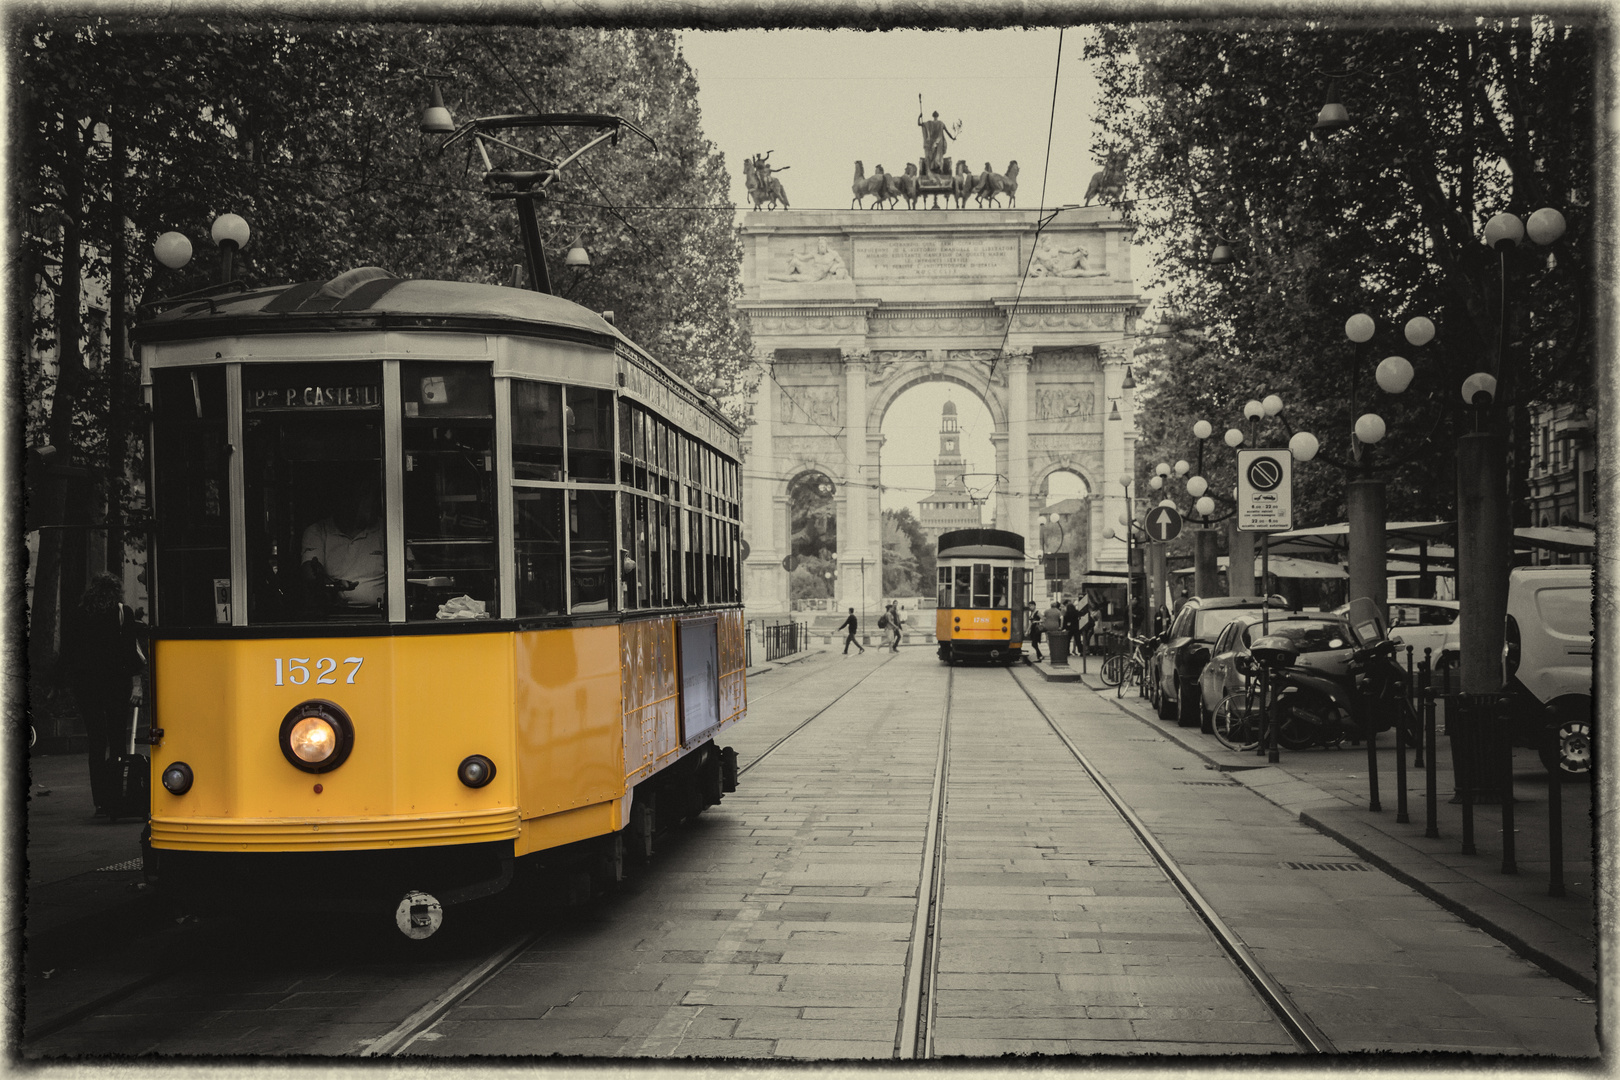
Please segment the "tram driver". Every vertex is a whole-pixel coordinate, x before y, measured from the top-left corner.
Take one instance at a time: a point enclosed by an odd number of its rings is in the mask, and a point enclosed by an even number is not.
[[[305,579],[334,606],[350,610],[379,610],[386,596],[386,562],[384,528],[380,515],[378,483],[375,478],[361,477],[339,486],[331,515],[309,525],[303,532],[300,561]]]

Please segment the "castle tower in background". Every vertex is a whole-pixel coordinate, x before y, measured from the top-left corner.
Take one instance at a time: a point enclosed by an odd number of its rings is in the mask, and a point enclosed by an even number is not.
[[[939,456],[934,461],[935,491],[919,503],[919,524],[930,541],[935,541],[943,533],[958,529],[981,527],[980,505],[974,501],[965,483],[966,461],[962,458],[957,412],[954,402],[946,401],[942,409]]]

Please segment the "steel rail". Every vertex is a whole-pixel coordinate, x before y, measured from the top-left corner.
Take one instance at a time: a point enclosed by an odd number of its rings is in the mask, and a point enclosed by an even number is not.
[[[918,902],[908,952],[904,996],[896,1037],[896,1057],[902,1060],[926,1058],[932,1054],[931,1024],[937,969],[938,908],[944,864],[943,852],[944,838],[945,788],[949,759],[949,733],[954,669],[947,669],[946,691],[919,882]]]
[[[394,1028],[358,1053],[358,1057],[400,1056],[452,1007],[469,996],[505,968],[524,950],[548,931],[541,930],[520,934],[496,950],[443,992],[414,1012]]]
[[[1270,1008],[1300,1048],[1308,1052],[1326,1054],[1338,1053],[1338,1049],[1298,1006],[1284,988],[1266,971],[1238,935],[1224,921],[1145,824],[1058,725],[1016,673],[1009,668],[1008,673],[1121,817],[1137,835],[1154,858]]]
[[[772,744],[751,761],[737,770],[739,776],[758,764],[776,749],[820,716],[830,709],[884,666],[892,660],[892,653],[890,657],[886,657],[869,672],[847,688],[824,707],[800,723]]]

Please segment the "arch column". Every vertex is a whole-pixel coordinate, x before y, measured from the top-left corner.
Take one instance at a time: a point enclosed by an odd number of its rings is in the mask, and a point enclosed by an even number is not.
[[[1032,355],[1028,349],[1003,353],[1008,372],[1007,439],[1008,478],[1005,492],[999,502],[1005,509],[1002,519],[1006,524],[1002,527],[1028,536],[1032,518],[1029,435],[1029,373]]]
[[[776,492],[784,486],[778,477],[774,440],[776,392],[772,376],[775,348],[755,348],[755,362],[761,370],[761,377],[753,397],[753,424],[746,436],[744,468],[748,475],[744,513],[744,534],[750,548],[750,556],[745,562],[744,603],[749,614],[784,612],[788,610],[788,593],[786,575],[781,566],[784,555],[781,542],[789,533],[777,533]]]
[[[873,607],[873,578],[878,582],[877,595],[881,595],[881,567],[872,549],[870,533],[873,470],[868,467],[867,371],[869,355],[859,347],[840,348],[845,378],[844,409],[844,446],[847,463],[842,491],[842,511],[838,525],[838,594],[842,608],[854,607],[858,613]]]

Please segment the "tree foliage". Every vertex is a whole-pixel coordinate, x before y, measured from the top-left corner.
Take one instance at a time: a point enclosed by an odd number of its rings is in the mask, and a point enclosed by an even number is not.
[[[1390,432],[1375,454],[1390,471],[1390,517],[1428,518],[1450,514],[1455,490],[1448,446],[1473,423],[1458,390],[1464,377],[1479,369],[1496,373],[1502,403],[1491,421],[1512,434],[1520,460],[1509,474],[1526,473],[1528,403],[1572,400],[1590,403],[1593,340],[1592,205],[1595,25],[1548,17],[1447,20],[1404,17],[1273,22],[1262,19],[1099,27],[1086,45],[1102,86],[1096,154],[1123,150],[1131,161],[1123,211],[1160,256],[1153,284],[1184,325],[1206,331],[1208,340],[1167,342],[1144,351],[1141,455],[1148,463],[1196,454],[1191,422],[1208,418],[1217,432],[1206,450],[1212,495],[1229,501],[1231,456],[1219,433],[1242,422],[1242,402],[1276,392],[1285,402],[1284,424],[1319,435],[1323,459],[1296,469],[1301,526],[1342,518],[1343,473],[1326,463],[1351,457],[1350,431],[1358,413],[1379,412]],[[1500,258],[1478,241],[1486,219],[1503,210],[1525,216],[1543,206],[1558,208],[1570,226],[1550,264],[1546,250],[1527,243],[1506,255],[1508,311],[1503,319]],[[1377,390],[1371,374],[1379,359],[1394,352],[1408,356],[1418,373],[1400,399]],[[1352,114],[1353,127],[1319,139],[1309,129],[1331,88]],[[1359,350],[1344,335],[1345,320],[1360,311],[1379,325],[1374,341]],[[1403,324],[1421,314],[1439,328],[1434,343],[1415,350],[1402,337]],[[1207,262],[1217,238],[1230,244],[1236,261],[1224,268]],[[1279,444],[1289,428],[1281,426],[1264,441]]]
[[[68,15],[36,7],[9,20],[10,89],[14,107],[12,310],[32,315],[14,344],[24,363],[25,437],[54,467],[29,467],[29,496],[38,519],[61,521],[68,485],[59,466],[89,470],[102,481],[108,522],[128,522],[140,503],[123,478],[140,474],[141,415],[137,371],[124,358],[127,329],[141,303],[211,283],[216,257],[208,230],[219,213],[239,213],[253,230],[235,270],[247,287],[326,279],[356,266],[380,265],[401,276],[507,283],[523,256],[511,205],[486,199],[477,155],[438,154],[440,139],[419,133],[418,116],[429,95],[424,73],[442,74],[456,118],[541,111],[619,114],[653,136],[657,150],[628,134],[571,164],[538,215],[554,288],[590,308],[614,310],[618,327],[680,373],[703,387],[734,385],[749,349],[745,327],[732,312],[742,262],[723,157],[704,136],[694,78],[671,31],[324,22],[105,12]],[[60,536],[46,529],[39,548],[32,622],[42,650],[52,644]],[[151,241],[170,229],[190,237],[196,258],[179,272],[155,265]],[[534,150],[560,160],[595,133],[572,129],[540,135]],[[587,245],[591,269],[577,276],[562,261],[575,238]]]
[[[908,506],[896,510],[882,510],[883,552],[883,596],[888,597],[909,597],[933,594],[936,575],[935,549]]]

